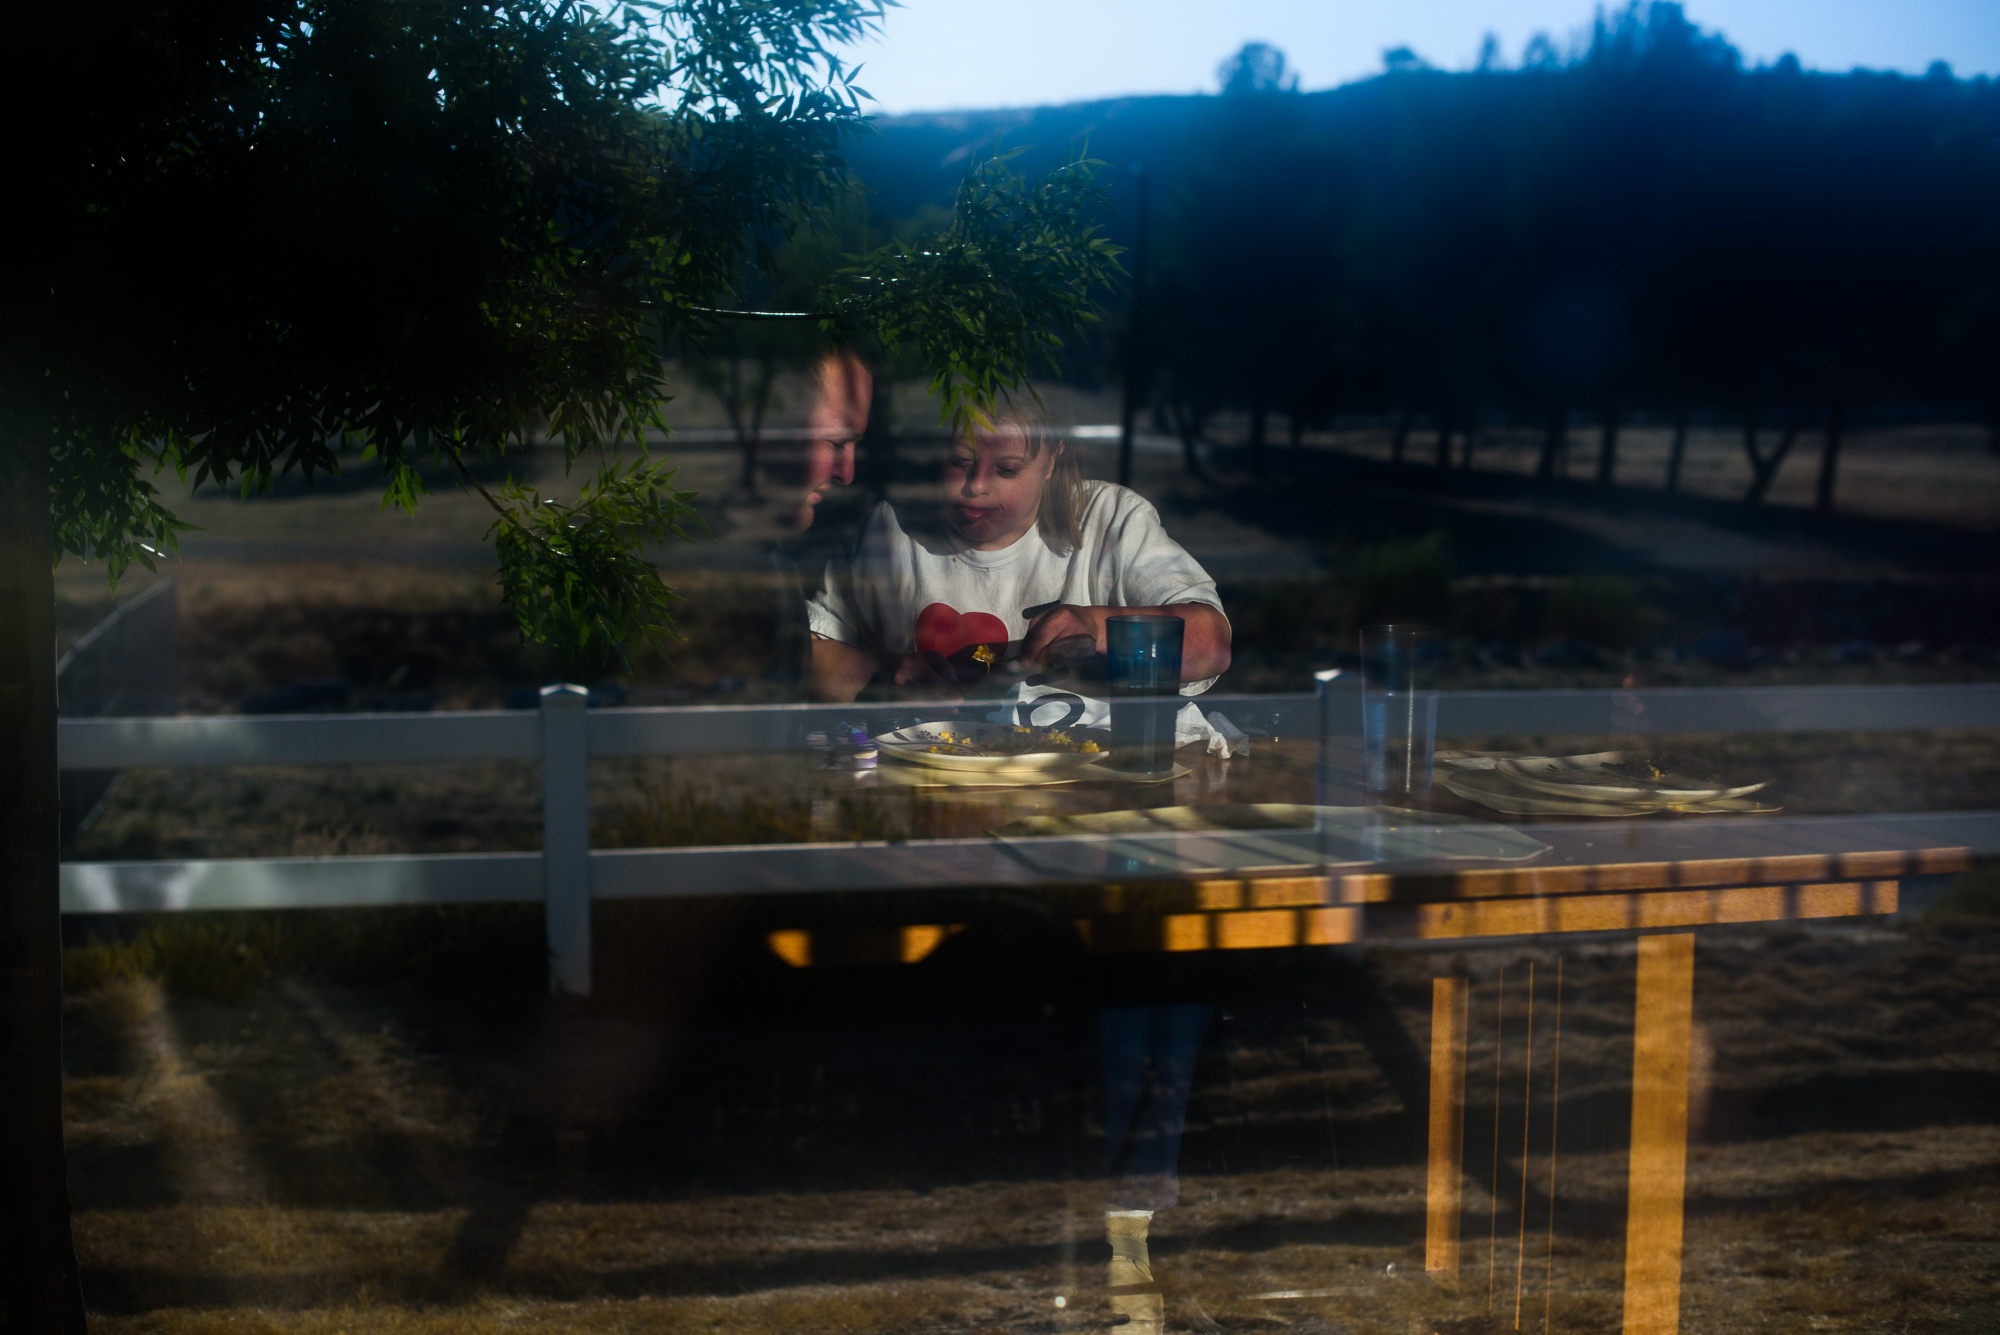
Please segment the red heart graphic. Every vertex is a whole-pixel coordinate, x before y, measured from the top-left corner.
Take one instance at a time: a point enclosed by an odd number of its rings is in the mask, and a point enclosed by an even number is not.
[[[935,651],[948,656],[964,647],[981,644],[1004,645],[1009,638],[1005,623],[995,616],[978,612],[962,614],[944,603],[932,603],[917,615],[914,630],[915,647],[921,652]]]

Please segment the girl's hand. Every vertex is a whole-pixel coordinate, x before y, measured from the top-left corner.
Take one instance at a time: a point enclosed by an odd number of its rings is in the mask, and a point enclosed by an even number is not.
[[[1022,662],[1029,663],[1047,660],[1055,643],[1069,636],[1088,635],[1097,655],[1106,653],[1105,618],[1121,614],[1174,616],[1185,622],[1181,678],[1184,682],[1210,679],[1227,670],[1231,662],[1231,631],[1227,619],[1219,610],[1205,603],[1185,603],[1153,607],[1126,607],[1059,605],[1035,620],[1023,642]]]
[[[1105,652],[1104,629],[1099,609],[1084,606],[1059,604],[1036,619],[1030,626],[1023,643],[1021,658],[1022,663],[1041,663],[1047,659],[1049,649],[1056,641],[1079,636],[1088,637],[1096,653]]]

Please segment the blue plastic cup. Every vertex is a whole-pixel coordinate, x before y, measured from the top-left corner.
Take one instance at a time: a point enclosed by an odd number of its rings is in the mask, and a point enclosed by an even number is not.
[[[1176,716],[1182,702],[1179,693],[1185,622],[1179,617],[1134,614],[1106,618],[1107,670],[1112,727],[1113,766],[1119,770],[1150,775],[1172,771]]]

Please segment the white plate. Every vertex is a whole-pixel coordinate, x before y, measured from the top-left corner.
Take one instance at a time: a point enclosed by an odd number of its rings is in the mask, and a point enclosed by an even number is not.
[[[1557,797],[1519,784],[1504,770],[1460,770],[1439,774],[1438,782],[1455,796],[1503,813],[1517,815],[1581,816],[1601,818],[1637,817],[1664,813],[1687,814],[1772,814],[1782,809],[1743,797],[1674,802],[1656,798],[1641,800],[1605,799],[1579,800],[1574,797]]]
[[[1047,789],[1071,785],[1097,783],[1159,784],[1186,777],[1193,771],[1179,763],[1168,773],[1134,773],[1112,770],[1103,765],[1092,765],[1064,770],[1028,771],[1023,770],[978,772],[956,771],[911,764],[884,765],[873,773],[880,783],[927,789],[960,789],[969,791],[1001,789]]]
[[[949,770],[984,773],[1030,773],[1076,769],[1108,758],[1109,737],[1078,736],[1079,741],[1095,741],[1100,749],[1093,751],[1030,750],[1024,753],[1000,755],[967,755],[936,747],[953,738],[979,747],[988,736],[1019,736],[1019,730],[1000,724],[941,721],[921,724],[877,736],[873,739],[884,757]],[[1050,728],[1027,729],[1030,734],[1046,736]]]
[[[1039,872],[1074,877],[1116,867],[1135,877],[1183,879],[1208,875],[1443,860],[1528,861],[1549,852],[1549,845],[1508,827],[1457,815],[1380,807],[1349,808],[1276,805],[1184,807],[1054,818],[1025,818],[993,831],[1001,847]]]
[[[1718,777],[1677,774],[1653,764],[1654,758],[1636,752],[1610,751],[1562,757],[1521,756],[1499,761],[1496,768],[1526,788],[1573,800],[1588,801],[1684,803],[1739,797],[1761,790],[1769,781],[1735,785]]]

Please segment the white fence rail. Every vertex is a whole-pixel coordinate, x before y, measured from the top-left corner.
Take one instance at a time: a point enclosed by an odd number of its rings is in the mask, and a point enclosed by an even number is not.
[[[59,721],[60,765],[65,770],[541,760],[545,845],[539,853],[66,864],[61,879],[65,913],[540,901],[546,908],[554,985],[579,995],[590,991],[590,903],[596,899],[1048,883],[1052,878],[991,840],[590,851],[586,779],[592,756],[785,751],[843,721],[879,723],[926,713],[910,705],[798,705],[586,710],[582,687],[544,687],[540,712],[78,719]],[[1580,736],[2000,728],[2000,685],[1930,686],[1443,693],[1438,732],[1450,736]],[[1354,679],[1329,672],[1315,694],[1203,697],[1202,704],[1254,731],[1292,736],[1352,736],[1360,731]],[[1069,882],[1135,871],[1106,865],[1103,842],[1080,838],[1059,848],[1039,840],[1037,867],[1060,866]],[[1956,825],[1950,842],[1997,853],[1994,816],[1908,817]]]
[[[1600,735],[1909,730],[2000,727],[2000,685],[1448,692],[1439,696],[1440,735]],[[540,758],[542,724],[528,711],[467,711],[450,713],[63,719],[59,723],[60,764],[64,770],[363,763],[416,763]],[[883,720],[926,713],[911,704],[842,706],[780,705],[598,709],[587,713],[588,750],[593,757],[794,750],[807,731],[825,731],[843,721]],[[1213,695],[1200,698],[1204,708],[1265,731],[1299,735],[1323,730],[1329,735],[1358,735],[1360,710],[1337,707],[1356,679],[1341,677],[1319,694]]]

